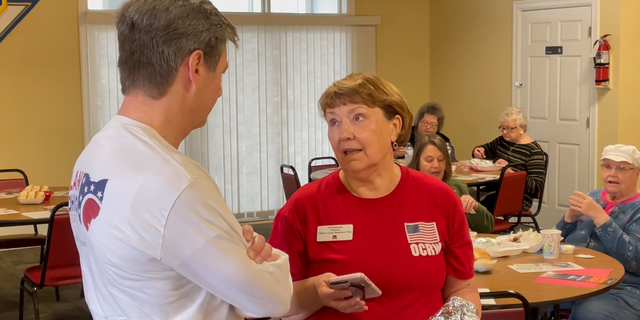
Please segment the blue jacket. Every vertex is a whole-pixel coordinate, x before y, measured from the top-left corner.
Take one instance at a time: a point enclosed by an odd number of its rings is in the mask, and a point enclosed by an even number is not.
[[[594,221],[590,218],[583,216],[577,221],[572,223],[565,222],[563,217],[557,224],[556,228],[561,231],[566,243],[591,249],[604,253],[618,260],[625,267],[625,275],[619,287],[640,295],[640,254],[640,199],[629,203],[617,205],[610,213],[610,220],[596,228]],[[600,197],[603,190],[594,190],[588,195],[605,209],[606,205]]]

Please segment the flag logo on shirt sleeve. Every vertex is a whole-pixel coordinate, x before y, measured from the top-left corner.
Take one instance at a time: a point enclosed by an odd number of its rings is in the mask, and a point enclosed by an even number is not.
[[[71,211],[76,213],[79,220],[88,232],[92,222],[98,217],[101,208],[108,179],[93,181],[88,173],[78,172],[76,176],[81,179],[81,181],[75,180],[71,189],[77,192],[75,199],[72,199],[72,192],[70,192]]]

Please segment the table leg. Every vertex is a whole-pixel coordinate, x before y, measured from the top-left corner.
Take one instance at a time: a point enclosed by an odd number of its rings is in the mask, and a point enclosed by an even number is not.
[[[531,319],[539,319],[540,313],[540,308],[538,307],[532,307],[531,310]],[[543,313],[544,317],[543,319],[546,319],[546,313],[547,312]],[[546,309],[547,308],[543,309],[546,310]]]

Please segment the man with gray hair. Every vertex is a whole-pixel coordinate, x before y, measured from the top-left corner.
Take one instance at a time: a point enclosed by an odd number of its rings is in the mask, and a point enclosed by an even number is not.
[[[118,113],[89,143],[76,162],[70,189],[70,218],[80,257],[86,301],[94,319],[241,319],[245,317],[280,316],[288,311],[292,295],[292,284],[287,255],[265,243],[264,237],[256,235],[249,226],[241,227],[227,206],[214,180],[199,164],[178,151],[178,147],[191,131],[205,125],[209,114],[222,92],[221,78],[228,65],[226,47],[229,40],[237,45],[237,29],[207,0],[128,0],[120,9],[117,18],[119,49],[118,63],[124,100]]]

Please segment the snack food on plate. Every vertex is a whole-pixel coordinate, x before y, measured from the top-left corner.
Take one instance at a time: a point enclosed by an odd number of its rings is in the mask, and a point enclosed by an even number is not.
[[[482,249],[478,248],[474,248],[474,256],[475,260],[483,259],[490,260],[491,260],[491,255],[490,257],[489,253]]]
[[[474,262],[476,263],[493,264],[494,262],[492,260],[483,258],[482,259],[478,259]]]
[[[527,231],[519,233],[516,236],[518,240],[517,242],[522,243],[524,243],[532,245],[537,244],[541,242],[541,235],[538,233],[532,230],[527,230]]]
[[[511,242],[518,243],[522,242],[520,240],[521,236],[517,234],[515,235],[510,236],[509,241]]]
[[[38,199],[46,197],[44,191],[48,190],[48,186],[37,186],[29,185],[19,194],[18,199]]]

